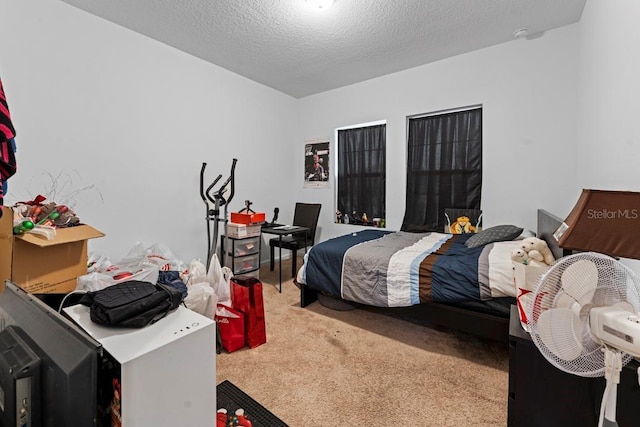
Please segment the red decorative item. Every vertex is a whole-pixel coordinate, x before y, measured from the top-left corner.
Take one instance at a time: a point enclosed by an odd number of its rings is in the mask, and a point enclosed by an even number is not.
[[[262,344],[266,343],[266,330],[263,299],[262,288],[262,283],[257,279],[253,277],[240,275],[232,277],[230,282],[231,286],[231,298],[233,307],[244,314],[245,326],[245,342],[250,348],[254,348]]]
[[[225,409],[218,409],[216,416],[216,427],[227,427],[227,410]]]
[[[244,410],[244,409],[239,408],[241,409],[237,409],[235,413],[237,418],[237,425],[241,427],[252,427],[252,425],[251,421],[246,418]]]
[[[215,318],[219,332],[222,345],[227,352],[232,352],[240,349],[245,346],[245,322],[243,313],[232,308],[219,303],[217,308]]]

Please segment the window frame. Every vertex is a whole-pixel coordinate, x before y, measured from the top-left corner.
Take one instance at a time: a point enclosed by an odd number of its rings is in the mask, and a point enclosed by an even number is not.
[[[405,230],[414,229],[435,231],[442,230],[441,224],[444,220],[444,215],[437,214],[434,221],[434,205],[437,211],[441,208],[457,208],[480,209],[482,188],[483,163],[482,159],[483,143],[483,116],[484,106],[480,104],[442,110],[426,113],[407,116],[406,121],[406,155],[405,172],[406,176],[405,201],[405,212],[401,229]],[[435,203],[428,204],[423,216],[415,213],[422,210],[423,205],[433,189],[424,188],[425,192],[419,191],[418,201],[409,202],[419,188],[413,186],[424,185],[414,179],[416,174],[414,162],[411,158],[412,152],[410,135],[411,121],[438,117],[473,111],[479,109],[479,147],[475,147],[475,154],[479,156],[479,166],[475,169],[474,176],[470,178],[480,182],[466,181],[467,185],[475,184],[476,192],[469,195],[465,201],[460,200],[458,191],[461,187],[457,184],[442,193],[442,182],[438,188],[439,192],[446,195],[438,195]],[[440,149],[434,148],[428,157],[437,156],[428,161],[438,160],[437,166],[434,170],[425,169],[416,173],[426,178],[430,176],[459,177],[460,169],[441,169]],[[466,129],[456,127],[456,133]],[[465,157],[466,162],[475,157],[469,158]],[[452,190],[456,193],[455,197],[451,194]],[[451,156],[451,151],[445,154]],[[468,144],[473,140],[467,140]],[[458,156],[452,159],[460,159]]]
[[[386,133],[387,120],[376,120],[374,121],[366,122],[353,125],[344,126],[336,128],[334,132],[334,154],[333,159],[335,167],[334,168],[334,180],[335,184],[334,189],[334,222],[340,224],[343,222],[338,222],[336,215],[339,203],[339,188],[340,182],[339,177],[340,173],[339,144],[339,132],[342,131],[384,125],[385,129],[384,150],[385,154],[384,163],[383,189],[384,193],[384,203],[382,207],[382,214],[386,216],[386,187],[387,169],[386,152],[387,148]],[[374,226],[373,217],[368,214],[369,224],[360,224],[349,222],[350,224]],[[381,223],[377,223],[375,226],[382,227],[385,225],[386,218],[381,217]]]

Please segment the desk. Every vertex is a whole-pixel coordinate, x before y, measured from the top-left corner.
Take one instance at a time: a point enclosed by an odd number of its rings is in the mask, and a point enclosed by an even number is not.
[[[279,291],[281,294],[282,288],[282,237],[289,235],[296,236],[294,235],[304,234],[305,238],[305,252],[306,254],[307,241],[309,229],[308,227],[279,225],[275,224],[274,226],[271,225],[262,227],[262,234],[268,234],[277,235],[279,238]],[[273,260],[270,260],[271,265],[273,265]]]

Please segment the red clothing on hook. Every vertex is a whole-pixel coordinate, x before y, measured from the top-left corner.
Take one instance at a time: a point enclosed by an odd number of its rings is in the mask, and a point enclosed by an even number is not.
[[[1,78],[0,80],[0,206],[3,205],[5,182],[7,180],[16,173],[17,167],[13,145],[13,141],[16,132],[13,126],[6,98],[3,88]],[[0,209],[0,216],[3,214]]]

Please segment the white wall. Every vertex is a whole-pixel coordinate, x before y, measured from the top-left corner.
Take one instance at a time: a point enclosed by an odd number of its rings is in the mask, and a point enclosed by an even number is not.
[[[197,190],[201,162],[208,162],[208,181],[220,172],[227,176],[232,157],[238,157],[236,198],[230,208],[237,211],[247,198],[270,216],[274,206],[280,206],[282,222],[292,218],[294,201],[322,202],[319,240],[342,234],[351,227],[333,224],[334,189],[316,190],[302,189],[304,141],[315,136],[333,139],[337,127],[383,119],[387,121],[387,224],[390,229],[399,229],[405,209],[406,116],[469,105],[483,104],[484,148],[483,205],[485,226],[513,222],[535,230],[535,209],[542,207],[564,216],[580,194],[575,171],[578,110],[578,49],[580,24],[564,27],[530,40],[519,40],[297,100],[62,3],[48,0],[3,0],[0,4],[0,16],[12,16],[0,28],[0,71],[18,132],[19,173],[10,182],[9,203],[49,191],[51,176],[61,175],[54,200],[59,201],[76,189],[95,186],[77,194],[75,207],[82,220],[107,232],[107,237],[92,242],[90,247],[116,258],[123,255],[136,241],[165,243],[185,262],[206,253],[205,208]]]
[[[580,99],[579,138],[576,148],[578,186],[582,188],[640,191],[640,181],[638,171],[638,155],[640,151],[640,133],[638,129],[638,115],[640,111],[640,52],[638,45],[640,30],[636,22],[640,14],[640,2],[621,0],[587,0],[580,24]],[[640,261],[624,260],[638,274],[640,274]]]
[[[638,129],[638,115],[640,111],[640,52],[637,45],[640,40],[640,29],[637,25],[637,19],[640,15],[640,2],[621,0],[588,0],[580,24],[580,106],[579,139],[576,152],[578,160],[578,184],[585,188],[614,189],[640,191],[637,155],[640,151],[640,133]]]
[[[229,210],[242,209],[245,198],[254,201],[254,209],[272,212],[273,206],[280,206],[287,217],[293,208],[293,172],[286,167],[299,159],[291,149],[295,136],[292,124],[297,116],[295,99],[60,2],[48,0],[1,0],[0,5],[0,70],[17,133],[19,171],[10,182],[7,204],[32,198],[41,192],[57,203],[70,202],[82,221],[93,225],[106,233],[107,237],[91,241],[90,249],[119,259],[139,240],[146,245],[158,242],[166,245],[183,261],[206,257],[207,240],[205,215],[206,207],[199,194],[199,175],[202,163],[207,161],[206,183],[210,183],[219,172],[228,177],[232,158],[239,158],[236,173],[236,194]],[[71,192],[93,185],[71,198]]]
[[[482,205],[485,226],[507,223],[515,223],[536,230],[536,208],[544,208],[560,215],[566,215],[579,195],[575,182],[575,163],[577,108],[578,24],[558,29],[529,40],[518,40],[313,96],[300,100],[301,124],[296,148],[301,158],[304,139],[319,136],[330,136],[334,144],[334,128],[377,120],[387,120],[387,226],[392,229],[400,229],[405,209],[406,116],[477,104],[483,105],[483,182]],[[323,240],[357,227],[333,224],[334,200],[334,181],[329,190],[303,190],[301,181],[297,187],[296,198],[323,202],[319,237]],[[303,163],[298,161],[297,176],[302,176]]]

